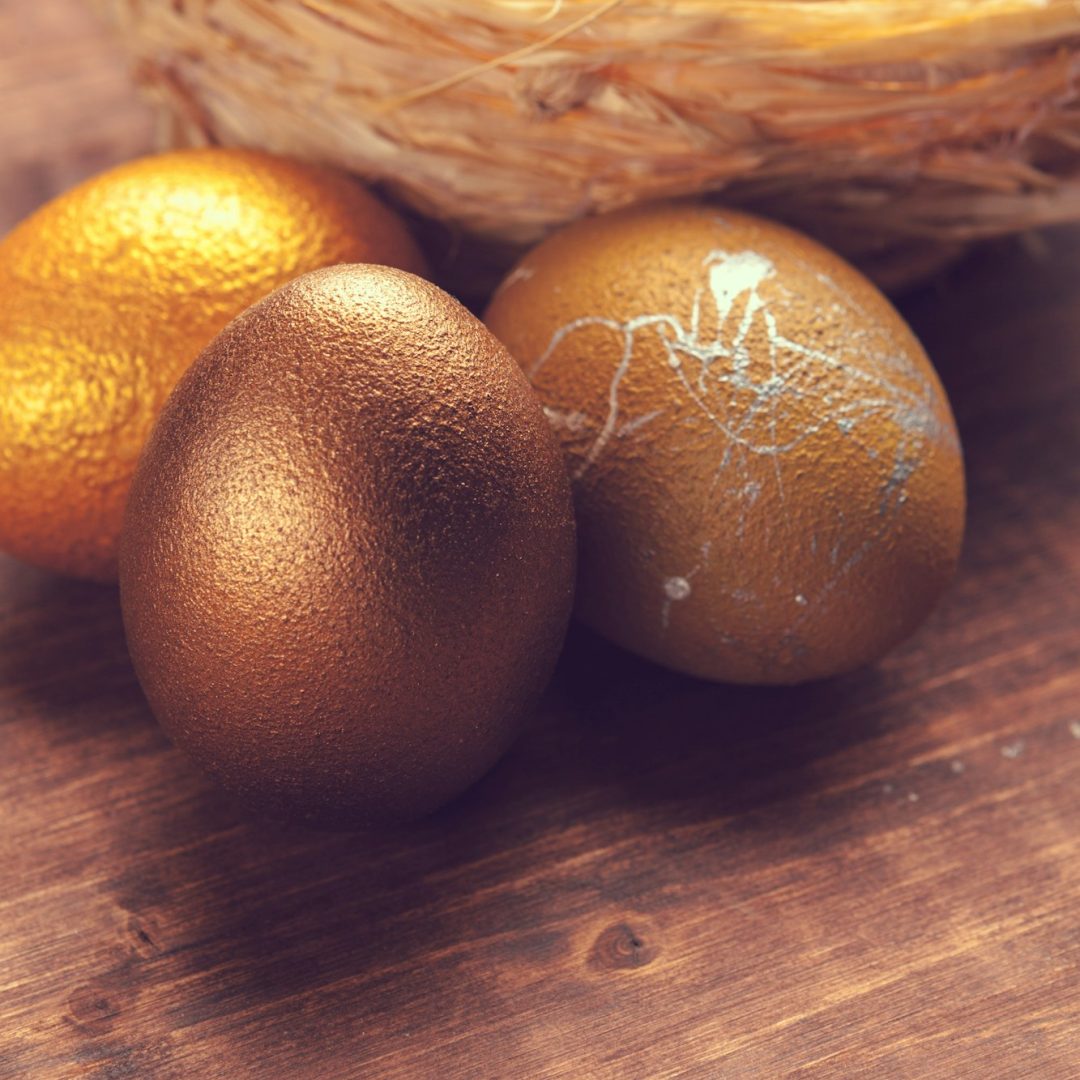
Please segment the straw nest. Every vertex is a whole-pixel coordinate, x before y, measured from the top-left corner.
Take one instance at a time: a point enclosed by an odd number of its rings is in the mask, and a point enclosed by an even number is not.
[[[398,200],[504,252],[534,240],[562,221],[639,200],[708,191],[808,229],[862,264],[887,284],[910,278],[973,239],[1080,218],[1080,4],[1070,0],[214,0],[99,0],[123,33],[141,80],[166,108],[173,142],[253,145],[338,164],[382,185]]]

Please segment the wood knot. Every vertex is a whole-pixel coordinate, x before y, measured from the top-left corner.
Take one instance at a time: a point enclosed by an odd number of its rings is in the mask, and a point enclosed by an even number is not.
[[[124,956],[125,949],[114,949],[113,954],[119,961],[115,966],[102,972],[91,981],[77,985],[67,998],[64,1020],[87,1035],[100,1036],[110,1033],[122,1019],[123,1014],[129,1012],[139,997],[139,989],[134,977],[135,961],[129,956]]]
[[[162,952],[157,929],[152,920],[142,919],[132,914],[127,921],[127,929],[129,936],[129,947],[134,956],[143,959],[151,959],[157,956]]]
[[[75,989],[67,999],[68,1018],[77,1028],[91,1035],[104,1035],[111,1031],[119,1019],[122,1010],[120,1001],[103,986],[92,984],[83,984]]]
[[[644,967],[656,957],[657,950],[645,941],[642,935],[625,923],[618,923],[607,928],[597,937],[589,957],[589,966],[598,970],[628,969]]]

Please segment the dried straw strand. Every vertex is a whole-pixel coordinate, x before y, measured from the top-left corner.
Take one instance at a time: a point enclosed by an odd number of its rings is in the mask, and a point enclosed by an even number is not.
[[[527,243],[566,219],[641,199],[709,191],[809,228],[853,257],[895,270],[899,255],[937,245],[944,251],[973,239],[1080,217],[1080,4],[1070,0],[221,0],[98,0],[120,28],[146,85],[172,115],[175,139],[252,144],[341,165],[382,184],[408,204],[498,246]]]

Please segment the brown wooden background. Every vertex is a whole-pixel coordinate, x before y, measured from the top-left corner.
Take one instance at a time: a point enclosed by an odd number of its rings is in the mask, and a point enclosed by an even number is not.
[[[162,739],[127,664],[114,591],[54,579],[0,558],[0,1078],[422,1077],[457,1078],[703,1077],[1080,1078],[1080,230],[985,250],[903,305],[940,366],[959,416],[970,468],[970,532],[957,585],[917,638],[871,671],[799,690],[739,691],[664,674],[577,630],[537,722],[502,764],[454,807],[417,826],[377,838],[309,834],[251,822]],[[134,100],[123,65],[77,0],[0,0],[0,229],[79,176],[149,145],[151,121]]]

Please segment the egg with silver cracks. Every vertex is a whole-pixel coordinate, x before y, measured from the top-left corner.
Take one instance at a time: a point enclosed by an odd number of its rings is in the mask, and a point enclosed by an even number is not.
[[[121,602],[131,655],[147,700],[166,732],[218,781],[258,811],[320,827],[349,828],[422,816],[461,792],[500,758],[535,705],[554,667],[572,607],[576,531],[562,452],[524,374],[483,324],[439,288],[405,271],[354,264],[309,273],[281,288],[234,320],[199,357],[168,400],[135,472],[120,549]]]
[[[578,609],[582,620],[614,641],[661,664],[701,677],[744,683],[795,683],[834,675],[873,661],[913,631],[931,610],[954,573],[963,534],[965,497],[961,449],[947,397],[919,342],[889,301],[857,271],[816,242],[770,221],[699,202],[645,206],[581,221],[556,233],[524,257],[494,296],[484,319],[528,373],[562,442],[572,478],[580,539]]]

